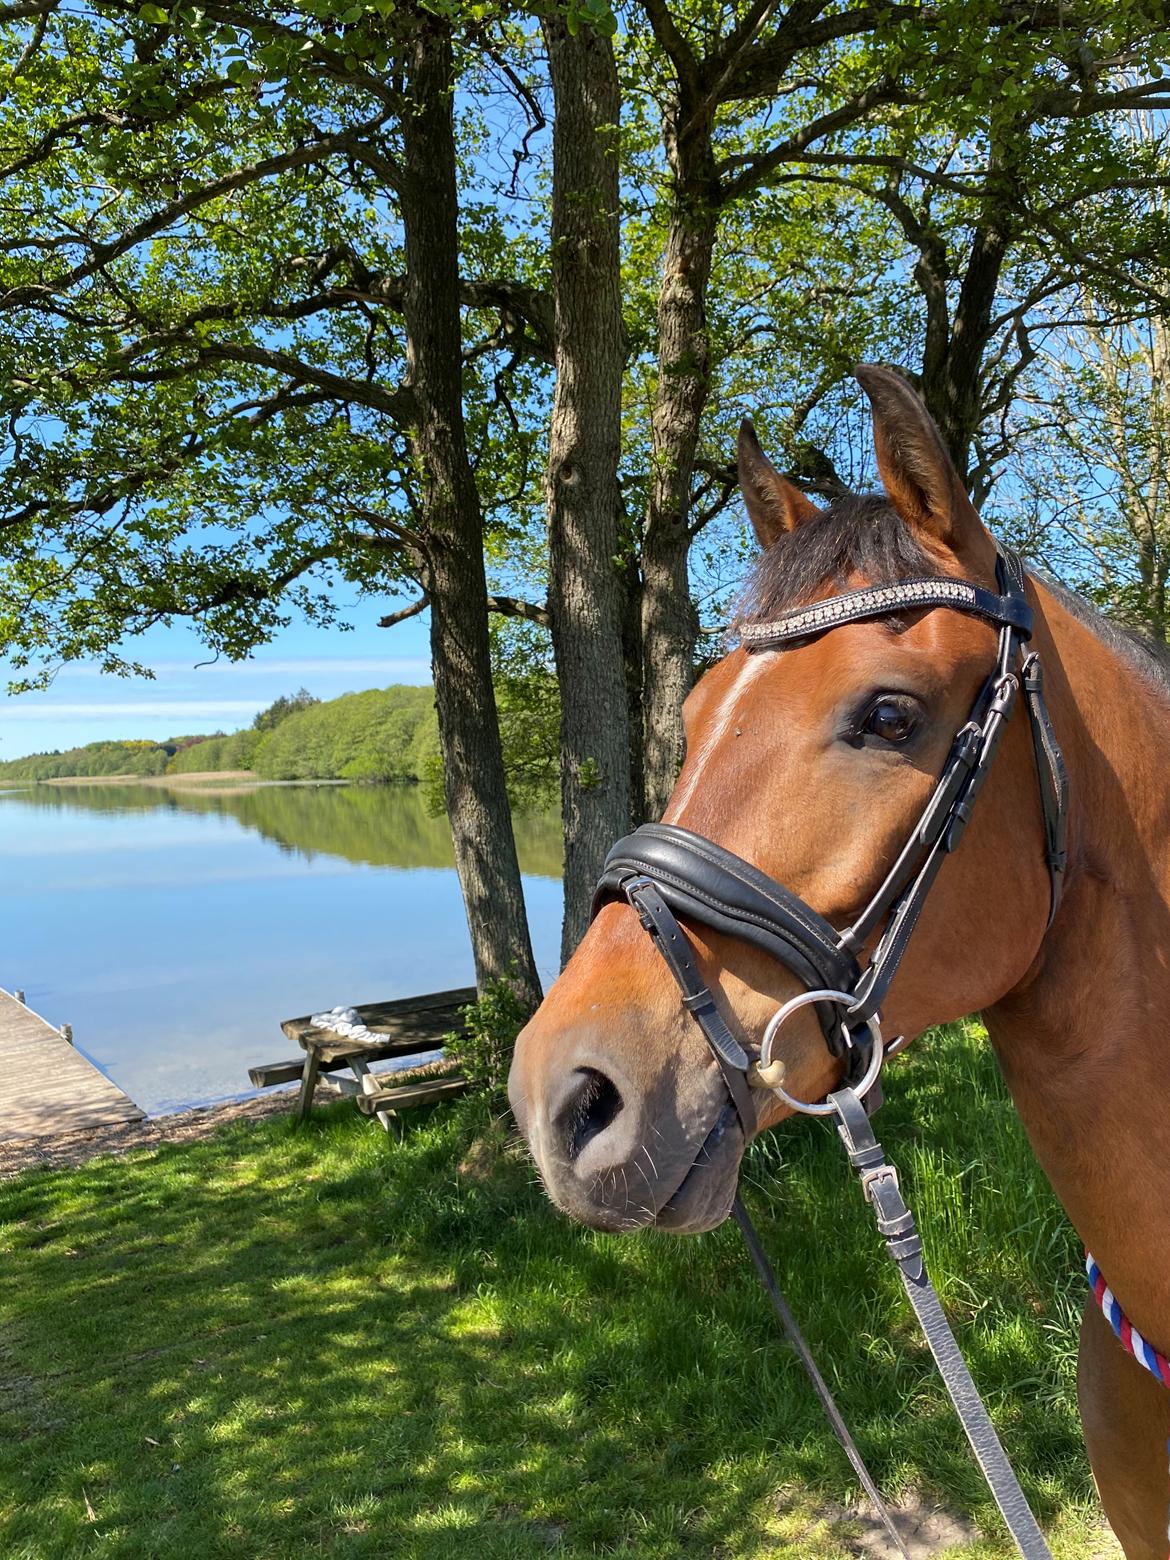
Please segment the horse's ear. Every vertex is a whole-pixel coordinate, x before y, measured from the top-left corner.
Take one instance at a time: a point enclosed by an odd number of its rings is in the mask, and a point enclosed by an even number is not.
[[[854,372],[871,403],[877,463],[881,480],[893,507],[910,526],[945,546],[972,566],[993,570],[996,556],[995,543],[971,502],[936,427],[919,396],[895,369],[860,364]]]
[[[738,478],[752,526],[760,546],[766,549],[778,538],[819,515],[821,511],[797,487],[778,472],[763,453],[751,421],[745,418],[741,423],[738,441]]]

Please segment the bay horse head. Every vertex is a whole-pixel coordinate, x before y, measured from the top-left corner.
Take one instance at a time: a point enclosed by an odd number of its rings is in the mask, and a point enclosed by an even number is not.
[[[872,405],[877,462],[885,494],[842,498],[820,509],[771,466],[746,422],[739,443],[740,486],[762,555],[747,586],[736,626],[742,642],[696,685],[683,710],[688,752],[657,844],[714,846],[714,867],[748,877],[751,865],[780,890],[813,969],[711,916],[683,916],[680,949],[712,996],[711,1017],[743,1059],[756,1057],[777,1007],[811,987],[842,984],[819,974],[816,939],[853,924],[890,875],[938,785],[960,732],[994,672],[1005,629],[974,610],[947,610],[945,581],[960,581],[990,602],[1004,601],[998,553],[919,398],[892,370],[867,367],[857,373]],[[785,1098],[819,1101],[840,1083],[849,1065],[838,1013],[811,1004],[794,1013],[769,1044],[772,1077],[783,1077],[783,1093],[738,1090],[684,1003],[643,906],[615,893],[601,905],[589,931],[516,1046],[510,1081],[512,1106],[554,1203],[598,1229],[702,1232],[728,1216],[746,1141],[792,1113]],[[961,851],[948,854],[883,1003],[885,1028],[909,1040],[931,1026],[983,1009],[1014,987],[1033,963],[1049,922],[1051,895],[1033,747],[1025,721],[1005,725],[1001,750]],[[849,591],[933,580],[920,605],[865,597],[866,616],[824,624],[815,606]],[[881,927],[862,926],[864,941],[846,954],[870,957]],[[790,627],[776,642],[769,637],[778,619]]]

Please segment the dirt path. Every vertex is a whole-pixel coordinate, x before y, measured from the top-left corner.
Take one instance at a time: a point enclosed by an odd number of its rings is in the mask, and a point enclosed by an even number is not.
[[[192,1141],[210,1136],[222,1124],[237,1120],[259,1121],[276,1114],[288,1114],[293,1106],[292,1092],[283,1090],[260,1097],[197,1108],[176,1114],[51,1137],[25,1138],[0,1140],[0,1179],[10,1178],[32,1167],[73,1167],[104,1154],[122,1155],[135,1148],[163,1143]]]

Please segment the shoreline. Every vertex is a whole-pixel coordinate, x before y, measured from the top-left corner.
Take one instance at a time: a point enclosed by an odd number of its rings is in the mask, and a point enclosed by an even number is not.
[[[131,774],[87,776],[64,776],[24,782],[22,788],[41,786],[68,788],[92,786],[143,786],[160,789],[213,789],[226,784],[238,789],[285,788],[316,786],[347,786],[353,783],[346,779],[328,778],[293,780],[267,780],[248,770],[225,770],[221,771],[195,771],[184,773],[144,776]]]
[[[156,1117],[48,1137],[0,1138],[0,1181],[11,1179],[31,1169],[75,1168],[104,1155],[120,1157],[138,1148],[194,1141],[211,1136],[220,1126],[233,1121],[260,1122],[280,1113],[291,1118],[296,1091],[291,1086],[244,1099],[229,1100]]]

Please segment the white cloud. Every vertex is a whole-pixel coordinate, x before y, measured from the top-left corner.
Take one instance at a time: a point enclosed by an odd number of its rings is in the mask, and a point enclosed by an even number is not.
[[[426,657],[403,657],[399,658],[321,656],[317,657],[258,658],[240,662],[222,661],[200,663],[193,659],[150,659],[149,666],[161,678],[176,673],[188,673],[201,680],[213,677],[243,678],[267,675],[293,676],[377,674],[391,680],[397,677],[427,682],[431,680],[431,663]],[[109,675],[95,665],[71,664],[58,675],[64,678],[105,678]]]
[[[180,732],[204,735],[247,727],[256,713],[301,684],[326,701],[346,692],[398,683],[425,685],[431,681],[430,663],[426,655],[331,654],[279,655],[238,663],[223,661],[199,666],[197,652],[189,658],[149,657],[157,678],[115,681],[94,666],[64,666],[50,689],[5,699],[0,691],[0,759],[18,757],[35,750],[62,750],[104,738],[160,738]]]
[[[266,660],[258,658],[248,662],[233,664],[230,669],[236,676],[251,673],[272,673],[286,675],[303,675],[366,673],[376,673],[387,676],[420,676],[429,682],[431,675],[430,662],[424,658],[328,657],[308,657]],[[218,664],[214,670],[227,671],[228,667]],[[211,671],[210,666],[199,671]]]

